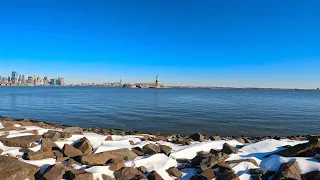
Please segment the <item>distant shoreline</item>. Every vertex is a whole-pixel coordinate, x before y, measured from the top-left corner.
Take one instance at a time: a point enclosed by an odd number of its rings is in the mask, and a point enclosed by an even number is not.
[[[320,89],[309,89],[291,88],[259,88],[249,87],[245,88],[237,87],[211,87],[193,86],[166,86],[162,88],[125,88],[128,89],[214,89],[237,90],[274,90],[301,91],[319,91],[320,93]],[[120,86],[112,86],[94,85],[86,85],[88,86],[74,85],[56,86],[14,86],[0,85],[0,87],[96,87],[115,88],[124,88]]]

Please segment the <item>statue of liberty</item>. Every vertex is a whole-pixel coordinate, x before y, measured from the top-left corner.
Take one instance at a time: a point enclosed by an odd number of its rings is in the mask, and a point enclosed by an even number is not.
[[[156,85],[156,87],[160,87],[159,78],[159,73],[156,77],[155,87]]]

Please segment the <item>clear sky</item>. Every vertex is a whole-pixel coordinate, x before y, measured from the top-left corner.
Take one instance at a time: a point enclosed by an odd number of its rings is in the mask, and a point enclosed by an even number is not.
[[[320,0],[267,0],[263,1],[255,0],[230,0],[224,1],[216,0],[75,0],[0,0],[0,75],[7,75],[13,70],[29,75],[33,74],[52,77],[64,76],[67,83],[117,81],[121,78],[125,82],[153,82],[159,73],[161,83],[168,85],[202,85],[248,87],[278,87],[301,88],[316,88],[320,86]]]

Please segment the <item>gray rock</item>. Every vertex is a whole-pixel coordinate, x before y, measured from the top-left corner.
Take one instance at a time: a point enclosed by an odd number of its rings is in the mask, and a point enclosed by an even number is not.
[[[55,164],[50,166],[46,169],[44,175],[43,173],[43,178],[47,180],[60,180],[62,179],[64,174],[65,174],[66,168],[61,164]]]
[[[238,151],[236,148],[226,143],[223,145],[223,149],[220,151],[227,154],[237,153]]]
[[[155,154],[160,153],[160,147],[154,144],[148,144],[144,146],[143,149],[144,154],[148,154],[151,155]]]
[[[70,180],[68,179],[73,180],[92,180],[93,178],[93,174],[84,170],[82,170],[72,169],[68,168],[64,176],[64,178]]]
[[[53,141],[57,141],[60,137],[61,139],[61,134],[59,132],[51,130],[49,130],[41,136],[44,138],[48,138],[52,140]]]
[[[195,141],[197,141],[201,142],[205,141],[205,139],[203,135],[199,133],[194,133],[196,134],[192,134],[189,138]]]
[[[83,129],[79,127],[68,127],[64,129],[63,132],[66,132],[72,134],[83,134]]]
[[[1,156],[0,154],[0,176],[2,180],[12,180],[17,179],[17,180],[21,179],[22,180],[26,179],[35,180],[35,176],[38,172],[39,174],[40,169],[39,167],[26,163],[22,162],[15,158],[6,156]]]
[[[12,147],[16,147],[29,148],[31,143],[38,141],[41,141],[39,140],[43,137],[40,135],[27,135],[29,136],[25,136],[9,138],[0,139],[1,142],[6,146]]]
[[[26,152],[25,156],[25,159],[32,160],[39,160],[49,158],[56,158],[56,156],[52,150],[54,149],[52,148],[57,148],[57,146],[53,141],[48,138],[43,138],[41,141],[41,148],[40,150],[35,152],[31,151]],[[59,150],[58,148],[57,150]]]
[[[211,155],[208,157],[203,159],[200,164],[200,168],[202,172],[220,163],[225,161],[229,156],[227,154],[223,153],[219,153],[216,155]]]
[[[125,167],[121,169],[114,172],[114,175],[116,179],[117,180],[147,180],[147,179],[144,174],[135,168],[131,167]]]
[[[182,174],[176,167],[172,167],[166,170],[169,175],[175,177],[179,179],[181,178]]]
[[[276,153],[277,154],[281,156],[288,157],[298,157],[305,156],[308,151],[316,150],[316,149],[320,148],[320,139],[318,138],[311,138],[308,143],[300,144],[293,146],[283,150]]]
[[[80,139],[78,143],[77,141],[73,146],[81,151],[85,154],[90,154],[92,152],[93,148],[93,147],[90,142],[86,137],[84,137]]]
[[[172,149],[170,146],[162,145],[158,145],[160,146],[160,150],[162,154],[163,153],[168,156],[170,153]]]
[[[86,165],[102,165],[106,164],[106,162],[112,159],[121,159],[134,160],[137,156],[135,153],[126,148],[121,149],[115,150],[102,152],[100,153],[84,155],[79,157],[79,162]]]
[[[133,152],[139,156],[143,156],[144,154],[143,150],[139,147],[134,147],[133,149],[132,147],[132,152]]]
[[[82,152],[78,149],[70,145],[66,144],[65,144],[63,148],[63,151],[64,155],[68,156],[69,157],[73,157],[80,156],[84,155],[83,152]]]
[[[280,180],[289,179],[302,180],[301,175],[301,171],[299,167],[298,162],[294,161],[296,162],[290,162],[281,164],[281,165],[278,172],[274,177],[273,180]]]

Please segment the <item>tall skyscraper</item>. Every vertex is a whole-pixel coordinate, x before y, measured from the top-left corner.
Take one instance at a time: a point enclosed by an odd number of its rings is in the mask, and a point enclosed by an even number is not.
[[[18,78],[18,73],[14,71],[12,71],[11,79],[12,83],[16,83],[16,82]]]
[[[22,74],[19,74],[19,77],[17,82],[20,83],[22,82]]]
[[[51,79],[51,83],[49,84],[53,85],[57,85],[57,79]]]
[[[26,81],[25,77],[27,76],[23,75],[22,76],[21,84],[22,82],[24,84]]]
[[[58,83],[57,81],[58,85],[63,85],[61,86],[65,85],[64,78],[63,77],[59,77],[58,79]]]

